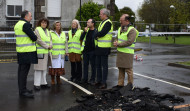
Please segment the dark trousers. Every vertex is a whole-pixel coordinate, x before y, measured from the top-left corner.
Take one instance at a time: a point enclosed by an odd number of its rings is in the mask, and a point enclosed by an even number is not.
[[[97,55],[96,57],[96,61],[97,75],[97,82],[105,84],[107,79],[108,71],[108,55]]]
[[[18,69],[18,82],[19,92],[20,94],[25,92],[27,89],[26,87],[27,83],[27,78],[30,68],[31,64],[19,64]]]
[[[80,81],[82,76],[82,66],[81,62],[71,62],[71,79],[73,80],[74,79]]]
[[[88,52],[87,52],[83,54],[83,80],[88,81],[88,71],[89,61],[91,66],[91,70],[92,74],[91,72],[91,77],[90,81],[94,81],[93,82],[95,81],[96,70],[95,63],[96,59],[95,52],[94,51]]]

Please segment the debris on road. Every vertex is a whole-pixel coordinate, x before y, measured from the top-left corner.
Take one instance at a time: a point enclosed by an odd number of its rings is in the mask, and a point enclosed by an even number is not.
[[[134,60],[139,61],[143,61],[143,60],[142,56],[138,55],[135,54],[134,56]]]
[[[97,90],[97,92],[93,95],[84,95],[77,99],[76,101],[79,102],[79,105],[72,107],[66,110],[67,111],[173,111],[174,109],[174,107],[170,107],[167,105],[162,103],[162,101],[166,101],[167,100],[174,106],[177,104],[185,102],[183,98],[175,97],[174,95],[166,94],[157,94],[156,92],[149,90],[150,89],[146,87],[144,88],[135,88],[132,90],[127,90],[126,86],[122,88],[118,90],[111,90],[113,89],[105,90]],[[178,111],[178,109],[175,109],[175,111]],[[125,93],[123,95],[122,91],[123,92]],[[123,91],[124,90],[125,90],[127,91]]]

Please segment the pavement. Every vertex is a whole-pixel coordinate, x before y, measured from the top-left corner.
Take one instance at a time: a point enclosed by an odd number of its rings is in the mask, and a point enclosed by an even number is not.
[[[190,49],[189,51],[190,46],[176,45],[172,45],[152,44],[150,49],[148,44],[142,43],[136,43],[136,48],[140,48],[144,49],[135,53],[139,56],[142,56],[143,61],[138,61],[134,60],[134,87],[148,87],[158,93],[165,94],[165,93],[170,94],[184,98],[185,100],[184,104],[190,104],[190,70],[188,69],[176,67],[168,66],[168,62],[169,63],[184,61],[190,61]],[[29,99],[19,98],[17,82],[17,71],[18,65],[14,59],[10,60],[5,62],[0,61],[0,71],[1,69],[0,76],[1,79],[0,84],[0,95],[1,99],[0,104],[1,111],[59,111],[63,111],[73,106],[77,105],[76,98],[81,96],[86,93],[75,86],[63,80],[63,84],[59,86],[54,85],[48,90],[42,90],[38,92],[34,92],[35,98],[33,99]],[[113,87],[113,86],[117,85],[118,70],[115,64],[116,60],[116,54],[112,53],[109,57],[109,71],[107,83],[109,88]],[[29,73],[27,85],[29,89],[33,89],[33,81],[34,75],[33,65],[32,65]],[[66,78],[70,78],[70,63],[65,61],[65,66],[66,74],[62,77]],[[90,91],[88,92],[94,93],[97,89],[93,86],[87,85],[79,85]],[[47,75],[47,80],[50,84],[50,77],[51,76]],[[180,110],[185,110],[189,111],[187,107]],[[127,75],[126,77],[125,85],[127,82]]]

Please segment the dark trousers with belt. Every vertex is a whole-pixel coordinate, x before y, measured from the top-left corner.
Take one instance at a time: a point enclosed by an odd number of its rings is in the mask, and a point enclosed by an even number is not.
[[[20,94],[25,92],[27,89],[26,87],[27,83],[27,78],[30,68],[31,64],[19,64],[18,69],[18,82],[19,92]]]
[[[107,77],[108,73],[108,55],[98,55],[96,56],[96,60],[97,74],[97,82],[100,83],[106,84]]]
[[[78,81],[81,81],[82,73],[82,66],[81,61],[79,62],[71,62],[71,77],[72,75],[71,79],[74,80],[74,79]]]
[[[91,52],[87,52],[83,54],[83,80],[88,81],[88,71],[89,61],[91,66],[91,70],[92,74],[91,72],[91,77],[90,81],[95,82],[96,70],[95,64],[96,58],[95,52],[93,51],[89,51]]]

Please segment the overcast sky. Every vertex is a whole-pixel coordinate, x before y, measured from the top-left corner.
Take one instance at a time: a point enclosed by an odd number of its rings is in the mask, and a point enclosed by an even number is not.
[[[137,14],[137,10],[139,6],[140,7],[142,4],[144,0],[115,0],[115,2],[119,9],[120,9],[126,6],[129,7]]]

